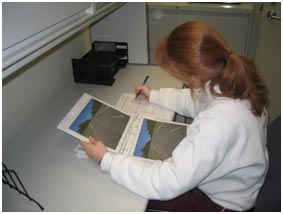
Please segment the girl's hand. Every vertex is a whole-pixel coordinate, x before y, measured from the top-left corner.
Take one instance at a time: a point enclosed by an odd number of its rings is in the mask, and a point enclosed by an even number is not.
[[[103,142],[99,141],[97,141],[93,138],[90,135],[89,139],[89,143],[88,143],[84,141],[80,141],[81,146],[83,147],[86,153],[90,158],[94,160],[98,163],[100,163],[103,157],[106,153],[108,151],[106,147]]]
[[[151,90],[152,89],[148,86],[144,85],[138,85],[140,86],[136,86],[135,89],[135,94],[138,94],[141,90],[141,92],[138,97],[139,99],[146,100],[148,101],[149,99],[150,94]]]

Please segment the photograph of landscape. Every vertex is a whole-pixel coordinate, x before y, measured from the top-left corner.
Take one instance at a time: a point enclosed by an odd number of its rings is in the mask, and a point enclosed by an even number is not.
[[[96,139],[101,141],[108,147],[115,150],[124,131],[130,118],[131,117],[127,115],[100,102],[92,98],[85,107],[74,121],[69,128],[74,131],[88,138],[90,136]]]
[[[157,160],[164,160],[172,156],[172,152],[174,149],[181,141],[186,135],[186,131],[187,127],[183,125],[168,123],[159,122],[147,119],[144,119],[141,130],[135,150],[134,155],[137,156]]]

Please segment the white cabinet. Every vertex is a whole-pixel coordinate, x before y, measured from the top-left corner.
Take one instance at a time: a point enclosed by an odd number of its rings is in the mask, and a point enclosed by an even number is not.
[[[3,25],[2,58],[2,78],[5,78],[36,58],[46,52],[60,43],[86,27],[101,19],[124,4],[125,3],[107,3],[75,2],[5,2],[2,4],[3,8],[2,21]]]
[[[3,2],[3,45],[2,50],[4,50],[48,28],[86,9],[91,6],[91,3],[67,3],[61,2],[54,4],[55,3],[45,2]]]
[[[160,39],[167,35],[179,24],[189,21],[202,21],[207,23],[221,33],[224,38],[228,43],[233,51],[238,54],[247,55],[249,46],[250,32],[252,20],[253,8],[251,4],[244,3],[238,4],[199,3],[148,3],[149,37],[149,47],[150,63],[154,65],[154,52],[156,45]]]

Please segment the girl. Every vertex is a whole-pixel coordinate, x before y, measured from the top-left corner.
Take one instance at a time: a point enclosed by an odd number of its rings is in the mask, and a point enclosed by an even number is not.
[[[232,52],[221,36],[213,29],[204,23],[198,22],[187,22],[174,29],[169,36],[163,39],[158,45],[156,51],[156,61],[162,68],[189,85],[189,89],[176,90],[172,89],[151,90],[148,86],[136,86],[136,92],[141,90],[140,99],[147,99],[150,103],[155,103],[187,116],[193,117],[194,121],[189,127],[187,135],[174,150],[171,158],[163,161],[149,162],[145,159],[113,153],[107,150],[103,143],[90,137],[90,143],[82,142],[81,143],[89,157],[99,163],[102,170],[109,172],[113,180],[145,198],[154,199],[149,201],[148,209],[174,211],[247,211],[254,206],[259,191],[264,181],[268,164],[268,155],[266,147],[266,114],[264,110],[267,100],[266,89],[253,62],[243,56],[238,56]]]

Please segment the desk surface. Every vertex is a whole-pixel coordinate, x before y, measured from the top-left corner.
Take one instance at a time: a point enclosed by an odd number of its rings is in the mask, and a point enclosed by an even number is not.
[[[116,81],[113,86],[94,85],[86,84],[74,84],[58,95],[51,104],[44,109],[40,115],[17,136],[3,148],[2,155],[2,160],[10,169],[14,169],[18,174],[30,196],[36,200],[48,211],[144,211],[147,204],[147,200],[131,192],[112,181],[108,173],[102,172],[93,160],[77,158],[74,150],[79,141],[71,136],[62,132],[56,128],[58,124],[69,110],[81,96],[85,92],[90,94],[113,105],[115,105],[122,93],[126,93],[133,92],[135,85],[141,84],[146,75],[151,75],[147,83],[155,89],[163,87],[181,88],[182,83],[177,80],[155,66],[128,65],[126,68],[119,71],[116,76]],[[40,211],[39,207],[35,204],[5,185],[2,185],[2,211]]]

